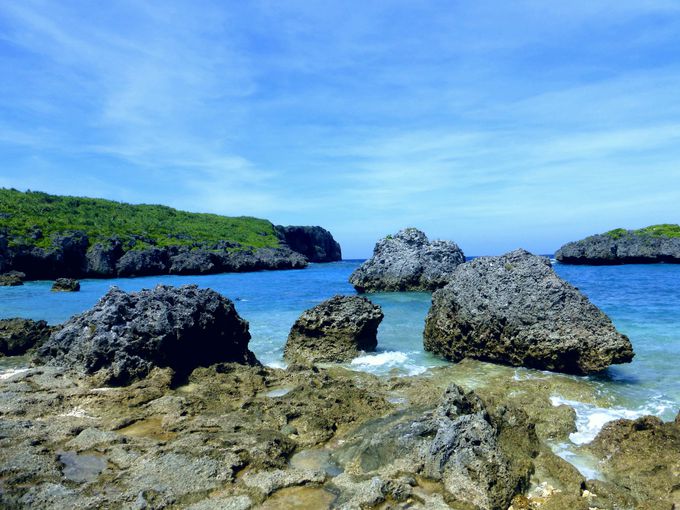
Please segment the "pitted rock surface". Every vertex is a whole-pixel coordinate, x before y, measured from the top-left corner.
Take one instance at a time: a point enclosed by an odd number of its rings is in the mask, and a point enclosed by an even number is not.
[[[307,363],[324,362],[347,362],[359,355],[360,351],[374,351],[377,345],[377,329],[384,316],[380,307],[372,303],[368,299],[357,296],[336,296],[306,311],[300,316],[291,329],[284,351],[286,361]]]
[[[199,289],[195,284],[180,287],[158,286],[152,290],[128,293],[114,287],[89,311],[71,318],[38,351],[40,358],[52,364],[67,366],[98,377],[102,383],[124,385],[146,376],[154,366],[169,367],[180,373],[188,372],[197,367],[228,361],[256,364],[257,360],[248,347],[250,336],[247,323],[237,313],[231,301],[211,289]]]
[[[464,254],[456,244],[450,241],[429,241],[424,233],[414,228],[407,228],[392,236],[388,236],[377,243],[372,256],[350,275],[350,282],[358,292],[403,291],[423,291],[434,290],[444,286],[457,266],[465,262]]]
[[[616,330],[609,318],[577,289],[557,276],[547,258],[536,256],[524,250],[517,250],[499,257],[481,257],[461,266],[456,270],[447,286],[433,294],[432,304],[426,320],[424,345],[426,350],[439,354],[452,361],[459,361],[466,357],[505,364],[573,373],[584,374],[600,371],[612,364],[630,362],[634,355],[631,343],[627,337]]]

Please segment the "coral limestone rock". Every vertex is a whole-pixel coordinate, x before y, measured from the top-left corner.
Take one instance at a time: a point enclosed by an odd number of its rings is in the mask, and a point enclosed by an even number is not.
[[[481,257],[459,267],[446,287],[434,293],[425,328],[425,349],[457,362],[466,357],[505,364],[581,374],[597,372],[612,364],[630,362],[634,356],[630,340],[615,329],[609,318],[574,287],[557,276],[546,258],[533,255],[523,250],[517,250],[499,257]]]
[[[384,316],[380,307],[359,296],[336,296],[304,312],[292,327],[285,348],[285,358],[290,362],[348,362],[362,351],[373,351],[377,344],[377,329]]]
[[[452,241],[429,241],[424,233],[414,228],[407,228],[392,236],[388,236],[377,243],[372,256],[350,275],[350,282],[358,292],[401,291],[422,291],[433,290],[444,286],[457,266],[465,261],[463,251]]]

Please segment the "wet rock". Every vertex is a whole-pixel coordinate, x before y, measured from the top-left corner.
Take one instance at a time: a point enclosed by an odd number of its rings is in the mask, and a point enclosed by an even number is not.
[[[151,248],[143,250],[131,250],[126,252],[117,262],[116,266],[117,275],[122,277],[139,276],[154,275],[167,273],[169,262],[167,250],[162,248]]]
[[[291,329],[284,351],[286,361],[307,363],[324,362],[348,362],[363,351],[373,351],[377,345],[377,329],[384,316],[380,307],[372,303],[368,299],[357,296],[342,296],[338,295],[306,311],[300,316]]]
[[[294,251],[304,255],[311,262],[329,262],[338,261],[342,259],[340,245],[335,240],[330,232],[323,228],[318,226],[277,226],[276,229],[278,234],[289,247]]]
[[[597,372],[613,364],[630,362],[634,355],[629,339],[617,331],[607,316],[574,287],[556,276],[547,258],[535,256],[523,250],[517,250],[499,257],[481,257],[459,267],[452,276],[448,285],[433,294],[432,304],[426,320],[424,345],[426,350],[439,354],[452,361],[459,361],[466,357],[505,364],[581,374]]]
[[[245,495],[217,495],[188,506],[186,510],[249,510],[253,505],[251,498]]]
[[[443,287],[457,266],[465,261],[463,251],[452,241],[429,241],[424,233],[414,228],[407,228],[392,236],[388,236],[377,243],[372,256],[353,272],[349,280],[358,292],[401,291],[428,291]]]
[[[15,356],[25,354],[28,350],[46,342],[53,330],[45,321],[34,321],[29,319],[15,318],[10,319],[0,319],[0,356]]]
[[[635,508],[667,510],[680,507],[680,413],[674,422],[663,422],[657,417],[645,416],[635,420],[616,420],[606,424],[588,448],[592,452],[602,459],[599,464],[608,481],[613,482],[616,487],[627,489],[627,494],[637,501]]]
[[[447,390],[439,406],[434,410],[417,415],[413,412],[398,413],[369,424],[356,432],[356,439],[338,451],[337,458],[348,471],[363,475],[380,473],[383,478],[398,473],[412,473],[441,483],[450,500],[484,509],[507,509],[513,497],[527,488],[531,467],[530,461],[521,462],[522,470],[513,467],[510,460],[521,459],[518,451],[509,456],[504,452],[499,441],[499,430],[508,425],[494,422],[480,399],[473,393],[466,393],[453,384]],[[535,454],[533,443],[531,449],[524,452],[525,460]],[[526,429],[525,422],[513,425]],[[535,443],[535,435],[530,441]]]
[[[97,377],[102,383],[124,385],[146,376],[154,366],[169,367],[180,373],[187,373],[196,367],[224,361],[233,361],[252,364],[258,362],[248,349],[249,335],[247,322],[239,317],[231,301],[211,290],[189,285],[176,288],[164,286],[129,294],[114,287],[89,311],[73,317],[39,349],[39,356],[50,363],[69,367]]]
[[[76,292],[80,290],[80,284],[78,280],[70,278],[58,278],[52,286],[51,290],[57,292]]]
[[[319,484],[324,482],[326,478],[325,472],[318,470],[311,470],[289,469],[283,470],[279,469],[277,470],[262,471],[255,473],[246,473],[242,479],[244,484],[248,487],[256,490],[263,495],[267,496],[277,490],[288,487],[309,484]]]
[[[69,451],[58,452],[58,459],[62,466],[62,472],[65,479],[79,483],[95,481],[107,467],[107,462],[105,458],[99,455],[85,454],[81,454]]]

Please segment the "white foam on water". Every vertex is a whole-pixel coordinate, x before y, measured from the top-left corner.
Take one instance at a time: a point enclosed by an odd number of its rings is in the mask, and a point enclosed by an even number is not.
[[[375,354],[367,354],[353,359],[351,363],[353,365],[376,366],[391,365],[407,362],[408,357],[405,353],[398,351],[391,351]]]
[[[27,368],[19,368],[17,369],[11,369],[1,372],[0,373],[0,380],[5,380],[10,378],[16,375],[29,371],[29,369]]]
[[[271,368],[280,369],[286,369],[287,365],[284,362],[280,360],[277,360],[269,362],[264,365]]]
[[[396,368],[404,371],[409,376],[417,375],[424,372],[428,369],[423,366],[409,363],[409,358],[406,353],[399,351],[387,351],[375,354],[366,354],[353,359],[350,364],[352,368],[363,371],[374,373],[384,373]]]
[[[553,406],[557,406],[566,404],[574,409],[576,413],[576,422],[577,432],[571,433],[569,437],[572,443],[579,445],[591,442],[600,431],[605,424],[613,420],[622,419],[628,419],[633,420],[646,415],[651,415],[660,416],[673,404],[661,399],[656,399],[652,400],[642,407],[637,409],[629,409],[621,407],[604,408],[591,404],[565,399],[558,396],[552,396],[550,399]]]
[[[596,459],[579,449],[579,446],[591,442],[608,422],[619,419],[628,419],[633,420],[646,415],[652,415],[659,416],[673,407],[673,403],[658,397],[652,399],[638,409],[630,409],[622,407],[616,407],[605,408],[595,405],[567,399],[557,396],[552,396],[550,400],[553,406],[568,405],[576,411],[576,432],[571,433],[569,437],[570,442],[551,445],[555,454],[574,465],[587,479],[601,479],[602,476],[598,469]]]

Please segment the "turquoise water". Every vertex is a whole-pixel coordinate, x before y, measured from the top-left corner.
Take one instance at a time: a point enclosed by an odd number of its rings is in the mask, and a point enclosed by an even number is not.
[[[633,364],[612,367],[604,374],[587,379],[610,399],[611,406],[606,409],[574,402],[579,418],[579,431],[573,438],[575,442],[584,442],[608,419],[652,413],[669,420],[674,417],[680,403],[680,265],[634,265],[603,267],[570,266],[555,264],[558,274],[579,288],[609,315],[620,330],[631,337],[636,354]],[[234,300],[239,313],[249,321],[252,335],[251,348],[263,363],[281,367],[283,347],[290,327],[302,311],[333,295],[355,292],[346,280],[360,261],[344,261],[330,264],[313,264],[306,270],[196,276],[168,276],[107,280],[82,280],[80,293],[50,293],[50,282],[30,282],[20,287],[0,287],[0,317],[22,316],[57,323],[90,307],[114,284],[128,292],[151,287],[159,283],[173,285],[192,283],[211,288]],[[422,350],[422,328],[431,298],[428,293],[385,293],[372,295],[371,299],[383,307],[385,318],[379,329],[379,352],[358,358],[350,368],[381,374],[389,373],[414,374],[425,372],[427,368],[447,364]],[[544,377],[550,374],[521,369],[519,375],[534,373]]]

